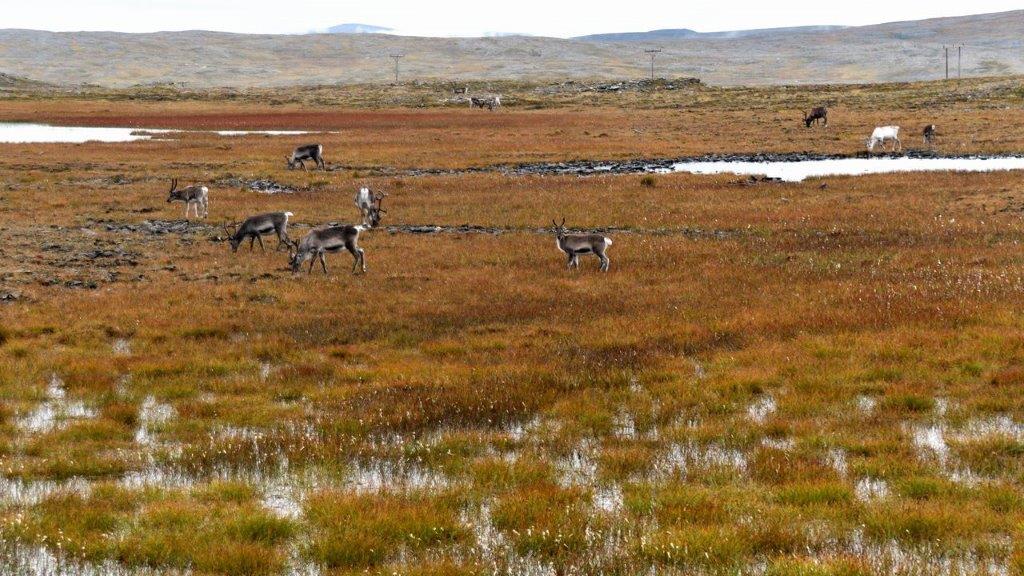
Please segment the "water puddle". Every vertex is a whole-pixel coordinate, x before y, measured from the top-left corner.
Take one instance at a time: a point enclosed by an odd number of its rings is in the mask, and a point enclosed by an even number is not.
[[[826,461],[831,468],[835,470],[838,475],[846,477],[848,471],[847,452],[842,449],[837,448],[835,449],[831,449],[826,456]]]
[[[620,486],[615,485],[596,489],[593,494],[593,504],[595,509],[608,514],[617,514],[624,508],[624,496]]]
[[[144,400],[140,408],[138,417],[139,423],[135,436],[135,440],[138,444],[148,446],[154,444],[156,428],[172,419],[176,415],[173,407],[168,404],[159,403],[153,396],[147,396]]]
[[[51,378],[47,390],[46,399],[32,412],[18,419],[18,425],[23,431],[36,434],[48,432],[54,429],[66,427],[72,420],[91,418],[96,416],[95,410],[87,406],[81,401],[67,401],[64,382],[55,373]]]
[[[748,464],[747,456],[739,450],[727,448],[717,444],[698,444],[693,442],[685,444],[673,443],[667,453],[656,462],[653,471],[657,477],[669,477],[674,476],[685,477],[693,470],[707,470],[717,468],[731,468],[742,474],[746,472]]]
[[[559,484],[564,487],[581,486],[590,486],[596,482],[598,471],[598,465],[596,459],[596,446],[592,440],[587,439],[579,442],[567,456],[558,458],[556,462],[556,468],[559,473]]]
[[[776,411],[777,405],[773,397],[769,395],[765,395],[747,407],[747,414],[750,420],[759,424],[764,423],[770,415]]]
[[[56,126],[36,123],[0,122],[0,143],[47,143],[128,142],[153,139],[154,135],[186,133],[210,133],[225,137],[233,137],[254,135],[277,136],[303,135],[313,133],[308,131],[264,130],[237,130],[203,131],[160,129],[145,129],[121,127],[102,127]]]
[[[889,488],[888,483],[881,479],[868,477],[864,477],[857,481],[854,491],[857,499],[863,502],[867,502],[886,498],[889,494]]]
[[[7,506],[32,506],[57,493],[73,493],[86,496],[91,492],[91,485],[87,480],[80,478],[73,478],[69,480],[60,482],[45,480],[25,480],[18,478],[9,478],[0,476],[0,508]]]
[[[15,576],[153,576],[181,574],[177,571],[168,571],[143,567],[127,567],[110,560],[99,563],[92,563],[59,556],[44,546],[22,542],[0,541],[0,574]]]
[[[520,554],[504,534],[492,524],[489,502],[484,502],[478,509],[462,511],[461,518],[462,524],[470,528],[475,536],[475,546],[472,554],[486,569],[486,573],[498,576],[554,576],[558,574],[552,566],[531,555]]]
[[[345,481],[345,487],[358,493],[374,493],[388,491],[442,490],[452,485],[452,480],[441,473],[409,462],[378,459],[372,459],[367,462],[361,462],[353,467]]]
[[[758,176],[762,175],[771,178],[776,178],[786,182],[799,182],[809,178],[829,176],[853,176],[902,172],[922,172],[941,171],[982,172],[1024,169],[1024,157],[940,158],[885,157],[881,158],[839,158],[793,161],[693,161],[675,163],[664,172],[682,172],[696,174],[728,174]]]
[[[867,415],[872,414],[878,402],[873,397],[862,395],[857,397],[857,408],[862,414]]]

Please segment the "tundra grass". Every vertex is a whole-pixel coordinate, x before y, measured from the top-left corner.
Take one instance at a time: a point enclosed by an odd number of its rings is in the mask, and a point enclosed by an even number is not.
[[[373,574],[852,574],[1013,573],[1022,567],[1021,443],[1024,426],[1021,295],[1023,279],[1020,173],[880,175],[752,186],[736,177],[682,175],[570,177],[511,177],[496,173],[366,177],[353,168],[323,173],[286,172],[276,159],[291,143],[281,139],[196,137],[119,145],[7,145],[0,147],[1,291],[18,297],[0,305],[0,562],[4,573],[33,574],[57,563],[66,573]],[[633,119],[684,121],[672,111],[632,113],[604,110],[502,113],[466,121],[467,111],[359,113],[365,125],[335,138],[367,139],[350,150],[355,162],[460,166],[495,161],[500,151],[475,152],[482,142],[516,143],[524,157],[550,159],[678,153],[698,142],[643,147],[622,139]],[[290,275],[285,252],[229,251],[221,226],[258,211],[291,210],[293,238],[322,223],[355,219],[351,195],[363,182],[388,190],[386,226],[362,235],[370,273],[352,276],[348,254],[328,255],[329,274]],[[544,225],[561,216],[578,228],[612,228],[611,271],[601,275],[593,258],[570,273]],[[142,222],[180,220],[180,205],[166,205],[164,184],[171,176],[211,183],[211,222],[183,230],[150,232]],[[293,194],[263,195],[228,183],[228,176],[268,176],[297,188]],[[578,124],[566,138],[535,135],[569,129],[565,122],[608,124],[612,138],[585,139]],[[481,232],[407,233],[401,225],[484,226]],[[741,149],[747,128],[728,128],[717,147]],[[89,103],[145,116],[148,104]],[[192,105],[174,104],[165,111],[168,123]],[[726,129],[691,117],[698,133]],[[91,114],[50,102],[51,113]],[[958,117],[981,119],[988,111],[963,108]],[[984,152],[991,144],[967,138],[967,149]],[[0,105],[6,115],[38,104]]]

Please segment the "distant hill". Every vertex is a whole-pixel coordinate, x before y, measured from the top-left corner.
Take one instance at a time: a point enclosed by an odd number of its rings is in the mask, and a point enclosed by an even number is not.
[[[836,83],[925,80],[939,78],[943,71],[942,45],[964,44],[963,71],[967,76],[1024,74],[1024,10],[1003,13],[894,23],[860,27],[810,27],[710,33],[676,30],[570,39],[517,36],[478,38],[419,38],[376,33],[325,33],[301,35],[252,35],[197,31],[132,34],[101,32],[58,33],[26,30],[0,30],[0,69],[10,75],[63,85],[94,84],[115,87],[160,83],[177,83],[199,88],[390,82],[395,65],[387,54],[402,52],[401,77],[407,80],[592,80],[646,77],[650,63],[638,42],[656,42],[663,51],[656,60],[656,74],[666,77],[697,77],[712,85]]]
[[[368,34],[393,32],[393,30],[389,28],[371,25],[355,23],[345,23],[327,28],[324,32],[336,34]]]
[[[795,27],[709,32],[703,33],[688,29],[662,29],[643,32],[610,33],[587,35],[574,38],[580,40],[598,42],[636,42],[698,38],[711,39],[752,37],[759,36],[769,36],[815,32],[829,32],[844,29],[844,26],[803,26]]]

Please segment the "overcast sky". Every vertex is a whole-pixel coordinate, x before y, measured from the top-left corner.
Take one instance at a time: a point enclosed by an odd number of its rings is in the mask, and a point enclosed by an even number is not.
[[[254,33],[300,33],[342,23],[358,23],[390,27],[403,34],[438,36],[477,36],[495,33],[516,33],[562,37],[605,32],[640,31],[662,28],[689,28],[701,31],[711,31],[821,24],[861,25],[903,20],[1004,11],[1022,8],[1021,0],[979,0],[955,3],[949,0],[859,0],[839,2],[830,0],[635,0],[624,2],[537,0],[361,0],[64,0],[49,0],[41,4],[12,0],[4,0],[0,27],[62,31],[81,30],[109,30],[131,32],[196,29]]]

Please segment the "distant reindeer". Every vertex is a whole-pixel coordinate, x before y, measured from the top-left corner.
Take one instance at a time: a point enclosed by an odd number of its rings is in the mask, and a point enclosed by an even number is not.
[[[469,90],[468,86],[462,85],[457,85],[453,83],[452,88],[452,93],[455,95],[467,95]]]
[[[226,229],[229,235],[229,241],[232,252],[236,252],[240,244],[249,238],[251,251],[256,240],[260,243],[261,250],[265,252],[265,248],[261,237],[275,232],[279,241],[277,250],[283,245],[287,247],[291,246],[287,231],[288,222],[293,213],[289,212],[275,212],[251,216],[241,223],[233,232]]]
[[[298,273],[302,264],[306,261],[310,261],[308,273],[311,273],[315,262],[318,258],[326,276],[327,272],[325,257],[326,252],[338,252],[343,249],[351,253],[354,259],[353,274],[361,267],[362,273],[366,272],[364,252],[358,245],[359,234],[367,228],[361,225],[357,226],[343,225],[318,228],[309,232],[300,242],[291,244],[290,257],[290,266],[293,273]]]
[[[326,169],[322,154],[323,150],[323,146],[319,144],[311,144],[297,147],[287,159],[287,167],[289,170],[293,169],[297,166],[301,166],[302,170],[306,170],[304,160],[313,160],[318,168],[322,170]]]
[[[566,234],[565,221],[564,217],[560,225],[552,221],[556,238],[557,247],[567,255],[567,264],[569,269],[579,267],[578,255],[594,253],[601,261],[600,271],[608,271],[610,261],[606,253],[606,249],[613,244],[610,238],[597,234]]]
[[[935,138],[937,134],[937,126],[933,124],[928,124],[930,125],[925,126],[922,133],[923,139],[924,144],[929,145],[933,144]]]
[[[804,113],[804,117],[803,120],[807,128],[810,128],[812,124],[816,124],[820,121],[824,121],[824,127],[828,128],[828,111],[826,107],[816,107],[811,109],[810,113]]]
[[[496,108],[501,106],[500,96],[491,96],[487,97],[470,97],[470,108],[487,108],[492,111]]]
[[[375,227],[379,224],[383,214],[388,212],[381,208],[382,200],[388,195],[385,193],[380,193],[372,194],[368,187],[361,187],[355,195],[354,202],[361,214],[363,224],[371,227]]]
[[[871,136],[867,141],[867,150],[872,153],[876,145],[881,144],[884,152],[884,143],[888,140],[892,141],[892,152],[903,149],[899,136],[900,126],[884,126],[875,128]]]
[[[185,218],[188,219],[190,210],[194,205],[197,218],[206,218],[208,215],[208,202],[209,191],[206,186],[196,185],[189,186],[181,189],[177,188],[178,179],[172,179],[171,186],[167,200],[167,203],[180,202],[186,203]],[[199,210],[202,206],[202,213],[201,217]]]

